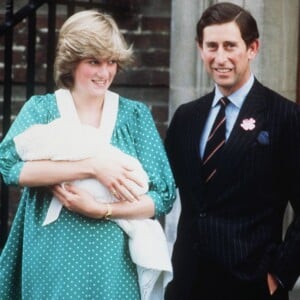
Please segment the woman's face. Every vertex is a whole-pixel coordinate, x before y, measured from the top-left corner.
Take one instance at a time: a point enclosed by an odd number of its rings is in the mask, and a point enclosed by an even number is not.
[[[113,60],[103,60],[92,58],[88,58],[80,61],[77,66],[74,72],[74,83],[73,92],[77,92],[81,94],[86,94],[90,97],[102,97],[108,89],[114,79],[117,72],[117,62]]]

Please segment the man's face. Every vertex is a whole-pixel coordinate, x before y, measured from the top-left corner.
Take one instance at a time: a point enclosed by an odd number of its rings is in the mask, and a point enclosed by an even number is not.
[[[203,41],[202,45],[199,45],[200,53],[206,69],[220,89],[224,95],[229,95],[237,90],[246,83],[250,76],[250,62],[257,54],[259,45],[258,40],[255,41],[247,48],[245,43],[241,36],[239,28],[235,22],[231,22],[218,25],[213,25],[205,27],[203,33]]]

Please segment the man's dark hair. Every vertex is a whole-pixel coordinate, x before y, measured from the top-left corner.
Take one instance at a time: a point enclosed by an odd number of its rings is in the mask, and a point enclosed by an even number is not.
[[[259,37],[259,34],[256,21],[252,15],[246,10],[239,6],[232,3],[225,2],[221,2],[211,6],[206,9],[203,13],[200,19],[197,24],[196,31],[197,29],[197,40],[200,46],[203,42],[203,31],[206,26],[228,23],[234,21],[240,29],[241,35],[247,47],[255,40]]]

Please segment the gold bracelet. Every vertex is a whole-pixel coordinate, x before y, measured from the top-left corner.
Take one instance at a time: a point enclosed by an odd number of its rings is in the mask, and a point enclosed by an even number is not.
[[[106,204],[107,208],[107,212],[105,213],[104,218],[106,220],[110,220],[112,215],[112,208],[111,204],[108,203]]]

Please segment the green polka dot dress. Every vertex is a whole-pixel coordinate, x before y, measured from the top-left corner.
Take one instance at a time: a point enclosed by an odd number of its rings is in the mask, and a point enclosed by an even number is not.
[[[47,190],[42,188],[24,188],[17,212],[6,244],[0,256],[0,300],[65,300],[98,300],[136,300],[140,299],[136,268],[130,257],[128,246],[128,236],[112,221],[100,220],[88,218],[63,209],[57,221],[47,226],[42,226],[51,198]],[[149,176],[150,182],[148,195],[153,199],[157,217],[169,212],[175,199],[175,188],[172,175],[163,146],[148,108],[142,103],[120,97],[117,121],[112,137],[111,143],[127,153],[138,158]],[[34,96],[27,101],[0,145],[0,171],[5,182],[12,185],[17,185],[23,164],[15,150],[13,138],[33,124],[47,123],[59,117],[55,96],[51,94],[39,96]]]

